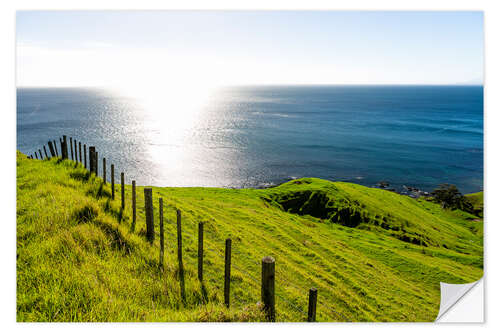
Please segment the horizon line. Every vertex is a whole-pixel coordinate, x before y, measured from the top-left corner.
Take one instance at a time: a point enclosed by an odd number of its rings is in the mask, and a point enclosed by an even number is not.
[[[484,87],[484,83],[302,83],[264,83],[260,84],[256,83],[249,83],[247,84],[227,84],[215,86],[219,88],[228,87],[262,86],[471,86]],[[121,88],[121,86],[111,85],[16,85],[15,88],[116,88]]]

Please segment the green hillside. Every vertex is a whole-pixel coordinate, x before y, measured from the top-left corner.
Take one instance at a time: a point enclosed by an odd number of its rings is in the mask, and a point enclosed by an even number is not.
[[[276,259],[276,308],[278,321],[304,321],[307,317],[308,289],[318,287],[317,321],[433,321],[439,312],[440,292],[439,282],[466,283],[479,279],[483,273],[482,219],[460,211],[446,211],[431,202],[417,200],[387,191],[358,185],[311,178],[295,180],[271,189],[171,188],[153,188],[156,236],[152,246],[145,240],[144,187],[137,186],[137,223],[135,231],[131,232],[131,185],[126,185],[126,209],[120,210],[120,185],[115,188],[116,200],[111,200],[110,184],[105,184],[75,162],[52,159],[48,161],[31,160],[19,152],[17,158],[17,321],[257,321],[265,319],[259,307],[260,293],[261,259],[269,254]],[[186,270],[186,298],[181,300],[177,267],[176,208],[182,211],[184,266]],[[232,238],[231,305],[229,311],[224,305],[223,286],[224,264],[224,239]],[[197,222],[205,222],[205,276],[203,285],[197,281]],[[164,269],[159,269],[158,200],[161,196],[164,201],[166,244]]]
[[[474,212],[477,216],[482,218],[483,216],[484,196],[482,191],[480,192],[465,195],[466,199],[472,204]]]

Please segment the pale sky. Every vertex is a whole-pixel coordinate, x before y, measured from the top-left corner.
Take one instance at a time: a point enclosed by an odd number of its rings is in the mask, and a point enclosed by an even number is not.
[[[240,84],[483,84],[483,12],[362,12],[328,11],[283,12],[250,11],[244,12],[222,11],[21,11],[17,13],[17,86],[162,86],[191,85],[210,86]]]

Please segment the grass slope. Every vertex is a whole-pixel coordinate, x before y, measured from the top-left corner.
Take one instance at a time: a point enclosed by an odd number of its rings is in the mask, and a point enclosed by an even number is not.
[[[467,194],[465,195],[466,199],[473,205],[474,213],[478,216],[482,218],[483,217],[484,203],[484,195],[482,191],[477,193]]]
[[[137,187],[137,224],[135,232],[131,232],[131,185],[125,185],[126,208],[121,212],[119,185],[115,188],[116,198],[112,201],[110,187],[73,162],[54,159],[47,161],[30,160],[18,152],[17,157],[17,321],[257,321],[265,320],[259,307],[261,258],[269,254],[276,258],[276,304],[278,321],[304,321],[307,316],[308,288],[318,287],[317,321],[433,321],[438,313],[440,298],[439,282],[465,283],[477,280],[483,273],[482,223],[469,214],[458,211],[443,211],[434,203],[416,200],[390,192],[347,183],[331,182],[312,178],[293,181],[271,189],[173,188],[153,188],[156,238],[152,246],[146,243],[143,187]],[[186,299],[181,301],[177,268],[175,209],[182,210],[184,262],[186,273]],[[224,241],[229,236],[233,242],[231,293],[231,306],[228,311],[223,304]],[[202,286],[197,279],[197,222],[205,222],[205,280]],[[159,269],[158,197],[164,199],[166,245],[164,270]]]

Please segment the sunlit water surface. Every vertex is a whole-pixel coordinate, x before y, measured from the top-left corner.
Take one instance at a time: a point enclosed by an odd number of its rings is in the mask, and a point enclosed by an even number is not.
[[[134,178],[139,185],[181,186],[254,187],[276,184],[297,177],[307,176],[346,181],[372,186],[382,180],[388,180],[396,189],[408,184],[429,191],[441,183],[455,183],[463,193],[481,190],[483,181],[483,87],[388,86],[261,86],[212,89],[140,89],[126,90],[50,88],[19,88],[17,96],[17,149],[29,155],[44,144],[65,134],[85,143],[96,146],[100,157],[107,157],[108,165],[113,162],[117,171],[125,171],[127,184]]]

